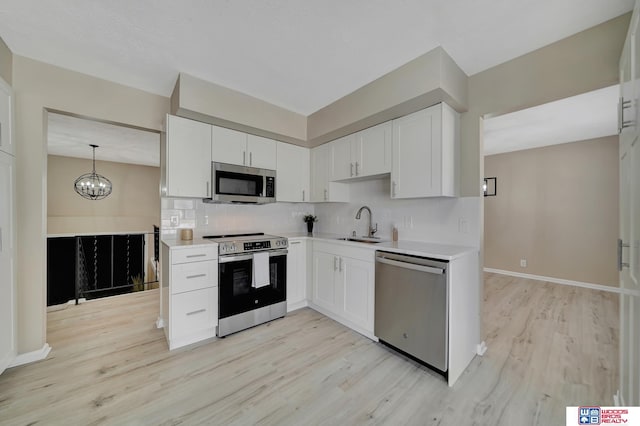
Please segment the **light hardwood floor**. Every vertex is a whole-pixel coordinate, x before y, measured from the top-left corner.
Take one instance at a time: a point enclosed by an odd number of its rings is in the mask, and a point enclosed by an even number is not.
[[[348,425],[352,424],[515,425],[563,425],[566,405],[611,405],[618,377],[618,297],[612,293],[486,274],[482,332],[489,349],[483,357],[477,357],[452,389],[441,377],[309,309],[298,310],[281,319],[222,339],[169,353],[162,330],[154,329],[158,303],[156,290],[92,302],[48,313],[48,341],[53,348],[47,360],[7,370],[0,377],[0,423],[10,425],[57,424],[74,425],[121,424],[229,424]]]

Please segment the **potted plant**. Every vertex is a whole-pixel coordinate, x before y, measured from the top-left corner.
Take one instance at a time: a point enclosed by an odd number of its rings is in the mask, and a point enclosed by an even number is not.
[[[316,216],[311,214],[308,214],[303,217],[303,221],[307,224],[307,229],[310,235],[313,231],[313,223],[317,221],[317,217]]]

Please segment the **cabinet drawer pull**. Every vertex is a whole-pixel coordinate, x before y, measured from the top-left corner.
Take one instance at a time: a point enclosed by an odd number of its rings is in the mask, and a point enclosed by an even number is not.
[[[194,311],[186,313],[187,316],[193,315],[201,313],[206,312],[206,309],[202,308],[204,309],[201,309]]]
[[[204,274],[198,274],[194,275],[186,276],[186,279],[192,279],[201,277],[205,277],[207,275],[203,273]]]
[[[185,256],[188,258],[203,257],[207,256],[205,255],[207,254],[195,254],[193,255],[189,255]]]
[[[358,176],[359,174],[359,164],[356,160],[355,165],[355,175]]]
[[[302,243],[299,241],[292,241],[294,242],[289,242],[289,245],[297,245]]]

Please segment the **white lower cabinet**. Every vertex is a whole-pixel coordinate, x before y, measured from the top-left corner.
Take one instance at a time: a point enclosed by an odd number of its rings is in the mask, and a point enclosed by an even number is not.
[[[162,248],[162,266],[161,317],[170,350],[216,336],[216,331],[218,320],[218,267],[217,244],[210,244],[199,246],[182,246],[178,245],[170,247],[163,241]]]
[[[286,287],[287,305],[287,312],[292,311],[307,306],[307,262],[309,245],[307,239],[298,239],[290,238],[289,243],[287,259],[287,283]]]
[[[312,283],[313,289],[311,299],[312,307],[368,337],[373,338],[374,302],[374,261],[375,251],[324,242],[313,241],[313,272]]]

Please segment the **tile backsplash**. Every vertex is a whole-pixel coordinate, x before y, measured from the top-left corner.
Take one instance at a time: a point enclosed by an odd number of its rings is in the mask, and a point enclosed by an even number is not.
[[[351,183],[350,191],[351,203],[278,203],[259,205],[210,204],[197,199],[163,198],[161,216],[163,237],[175,236],[179,228],[192,228],[196,236],[224,233],[259,232],[271,233],[306,232],[306,227],[301,217],[310,213],[317,215],[319,219],[314,228],[317,232],[327,232],[348,235],[355,230],[358,235],[365,235],[369,215],[364,211],[360,220],[355,219],[356,211],[365,204],[371,208],[374,223],[378,224],[378,236],[390,240],[392,227],[397,225],[400,239],[479,247],[481,226],[480,219],[481,199],[477,197],[453,198],[429,198],[398,200],[389,199],[389,179],[378,179]]]
[[[260,205],[213,204],[205,203],[198,199],[164,198],[160,201],[162,205],[161,219],[163,236],[176,235],[178,228],[192,228],[196,236],[225,233],[263,232],[267,233],[302,232],[307,230],[302,218],[305,214],[313,213],[313,205],[309,204],[285,203],[276,203]]]
[[[318,217],[317,230],[321,232],[330,232],[348,235],[355,231],[357,235],[367,235],[368,213],[363,210],[360,221],[355,219],[359,207],[366,205],[372,210],[372,223],[378,225],[376,236],[391,240],[391,232],[393,225],[398,228],[399,239],[479,247],[481,225],[480,220],[481,199],[477,197],[451,198],[427,198],[394,200],[390,198],[390,182],[387,178],[350,183],[350,203],[315,204],[315,213]]]

